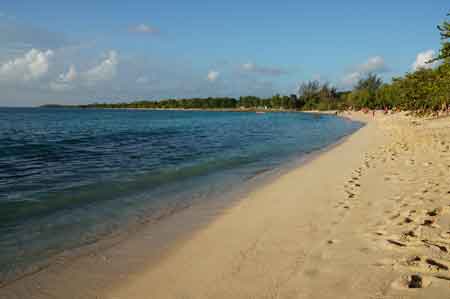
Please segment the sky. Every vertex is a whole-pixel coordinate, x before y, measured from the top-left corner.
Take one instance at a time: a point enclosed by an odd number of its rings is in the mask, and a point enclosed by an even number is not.
[[[370,73],[376,73],[386,81],[422,67],[435,67],[424,62],[435,56],[441,45],[436,25],[442,22],[450,9],[449,0],[396,0],[360,1],[242,0],[212,1],[200,0],[131,0],[125,1],[95,0],[60,1],[46,0],[36,1],[0,0],[0,106],[35,106],[43,104],[81,104],[97,102],[116,102],[170,98],[221,96],[236,97],[246,95],[270,96],[276,93],[285,94],[296,93],[300,83],[309,80],[327,82],[341,90],[349,89],[361,78]]]

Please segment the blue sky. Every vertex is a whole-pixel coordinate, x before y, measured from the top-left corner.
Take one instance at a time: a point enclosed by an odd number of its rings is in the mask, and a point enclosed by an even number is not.
[[[327,81],[341,89],[349,88],[359,78],[370,72],[379,73],[385,80],[423,66],[423,61],[439,49],[440,43],[436,25],[443,21],[450,8],[448,1],[334,1],[259,1],[253,0],[203,1],[145,0],[113,1],[15,1],[0,3],[0,90],[0,106],[22,106],[49,103],[85,103],[104,100],[117,101],[174,97],[259,95],[269,96],[275,93],[294,93],[300,82],[313,79]]]

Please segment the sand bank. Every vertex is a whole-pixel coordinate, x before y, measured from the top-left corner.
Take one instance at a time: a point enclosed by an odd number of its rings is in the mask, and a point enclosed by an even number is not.
[[[143,262],[147,234],[138,233],[128,242],[121,243],[99,256],[88,257],[53,273],[52,279],[41,280],[29,278],[21,293],[13,290],[14,285],[0,291],[12,298],[35,289],[33,298],[108,298],[450,298],[450,292],[450,136],[450,119],[430,120],[414,120],[401,115],[385,116],[380,113],[375,117],[354,113],[346,116],[359,120],[367,121],[367,125],[341,143],[302,166],[251,192],[233,206],[214,218],[209,224],[200,228],[187,239],[178,242],[156,260]],[[129,256],[138,247],[141,255]],[[142,264],[138,271],[131,271],[138,262]],[[105,269],[109,269],[110,278],[104,279]],[[82,279],[82,272],[90,279]]]

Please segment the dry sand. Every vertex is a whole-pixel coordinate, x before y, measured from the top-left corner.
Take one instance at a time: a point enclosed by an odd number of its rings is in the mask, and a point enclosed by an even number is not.
[[[180,242],[156,263],[148,263],[140,271],[103,284],[102,292],[85,292],[93,285],[81,284],[79,277],[83,270],[96,278],[96,266],[85,268],[86,261],[71,267],[77,277],[71,284],[64,272],[56,274],[64,283],[55,283],[43,293],[33,293],[40,298],[172,298],[423,298],[450,298],[450,119],[426,120],[415,120],[400,114],[385,116],[380,113],[374,118],[353,112],[351,118],[367,121],[367,125],[338,145],[302,166],[253,191],[206,226],[198,230],[188,239]],[[124,252],[131,246],[140,246],[135,239],[115,247],[116,252]],[[109,263],[130,263],[116,255]],[[110,275],[116,275],[112,265]]]

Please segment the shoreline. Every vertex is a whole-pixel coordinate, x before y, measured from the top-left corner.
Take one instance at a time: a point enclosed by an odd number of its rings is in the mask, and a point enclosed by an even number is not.
[[[112,298],[287,298],[367,298],[380,297],[433,298],[449,296],[448,279],[449,260],[446,246],[440,238],[450,223],[450,210],[446,201],[447,190],[425,190],[432,198],[414,197],[422,187],[430,184],[448,186],[450,160],[448,148],[450,120],[414,120],[403,115],[373,117],[352,113],[352,119],[368,121],[367,125],[330,150],[303,166],[295,169],[249,195],[182,245],[159,264],[111,291],[107,297]],[[420,289],[411,289],[412,276],[420,282]],[[427,161],[420,164],[407,164],[413,160]],[[427,169],[434,164],[442,172]],[[426,242],[419,240],[426,237]]]
[[[0,298],[7,298],[14,297],[21,298],[28,295],[24,291],[34,288],[33,284],[37,283],[43,287],[60,278],[64,281],[72,281],[83,276],[83,267],[94,268],[93,272],[107,276],[109,271],[102,264],[116,259],[119,251],[126,247],[132,254],[126,258],[131,259],[133,254],[142,254],[141,249],[136,250],[130,247],[152,247],[152,253],[145,256],[140,263],[145,262],[146,266],[138,265],[132,265],[132,272],[136,273],[141,271],[149,265],[154,266],[175,248],[190,238],[198,230],[203,228],[225,213],[250,193],[288,173],[294,169],[300,167],[341,143],[352,134],[341,137],[324,148],[286,160],[282,164],[255,175],[249,178],[234,190],[219,196],[208,202],[197,202],[165,214],[156,221],[152,219],[130,225],[98,240],[92,244],[88,244],[59,253],[48,260],[30,267],[26,272],[13,279],[4,281],[0,288]],[[151,235],[152,240],[143,245],[137,245],[140,241],[135,241],[144,235]],[[105,293],[103,288],[97,288],[94,281],[89,290],[97,294]],[[116,274],[105,278],[110,283],[114,283],[118,280]],[[84,278],[77,284],[86,286],[90,283]],[[65,288],[52,290],[59,294],[65,292]],[[129,267],[126,262],[117,267],[125,269]],[[71,268],[76,268],[74,273]],[[177,225],[183,228],[176,228]]]
[[[371,116],[352,112],[351,120],[367,122],[365,126],[315,155],[305,163],[291,169],[245,194],[223,210],[206,211],[208,221],[164,250],[163,254],[153,261],[148,260],[148,241],[154,237],[152,230],[141,231],[106,251],[97,251],[62,268],[62,272],[52,271],[42,280],[30,277],[17,293],[0,288],[0,298],[23,298],[17,295],[39,286],[33,298],[61,297],[68,298],[334,298],[370,298],[377,297],[435,298],[449,295],[448,280],[439,277],[450,277],[445,267],[450,264],[447,254],[438,248],[449,248],[439,237],[450,224],[450,210],[447,206],[445,186],[450,185],[450,119],[430,120],[412,119],[400,114]],[[423,289],[409,289],[410,277],[415,273],[420,276]],[[184,219],[180,219],[165,231],[178,230]],[[102,277],[94,274],[112,272],[114,277]],[[403,234],[410,230],[415,237]],[[420,257],[411,262],[410,257]],[[184,215],[194,212],[190,209]]]
[[[333,115],[337,115],[338,110],[304,110],[292,109],[254,108],[124,108],[112,108],[94,107],[72,106],[47,106],[43,106],[29,107],[22,107],[24,108],[47,109],[68,109],[101,110],[118,110],[141,111],[183,111],[190,112],[188,111],[219,112],[256,112],[271,113],[273,112],[296,113],[327,114]],[[14,107],[3,107],[6,108],[16,108]]]

